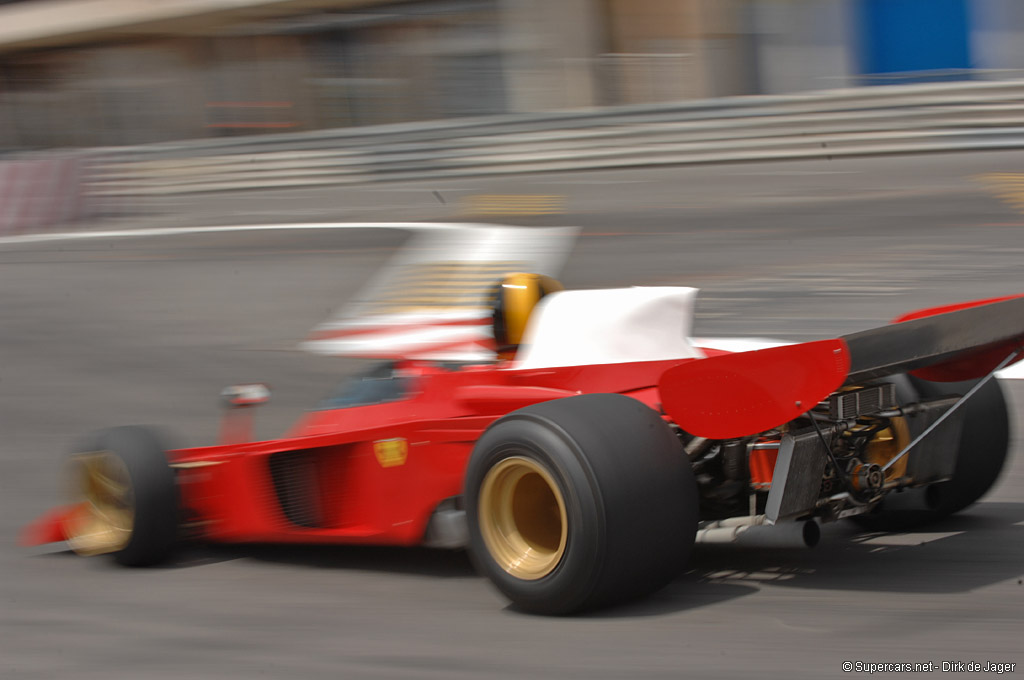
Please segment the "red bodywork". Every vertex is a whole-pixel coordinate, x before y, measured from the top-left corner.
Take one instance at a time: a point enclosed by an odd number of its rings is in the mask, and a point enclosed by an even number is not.
[[[309,412],[284,440],[172,451],[172,464],[215,462],[220,464],[178,468],[183,507],[195,514],[205,539],[238,542],[340,542],[410,545],[421,542],[431,515],[442,500],[461,494],[465,467],[476,440],[493,421],[511,411],[530,404],[590,392],[621,392],[657,407],[657,378],[676,361],[561,368],[532,371],[507,370],[495,365],[464,366],[452,371],[431,363],[402,363],[396,368],[411,381],[406,398],[389,403]],[[271,457],[298,451],[307,453],[309,482],[314,484],[320,514],[315,527],[295,525],[283,512],[271,473]],[[376,446],[404,446],[404,460],[378,457]]]
[[[395,370],[410,381],[404,398],[386,403],[311,411],[283,438],[270,441],[225,444],[169,451],[169,462],[176,469],[184,524],[203,540],[222,542],[281,542],[415,545],[421,542],[431,515],[443,499],[461,495],[465,467],[476,440],[493,421],[515,409],[535,403],[584,393],[614,392],[627,394],[654,408],[659,408],[657,382],[665,370],[681,360],[525,370],[508,369],[506,364],[469,365],[449,369],[432,362],[402,362]],[[286,499],[275,483],[275,459],[291,466],[286,472],[312,495],[316,517],[305,526],[290,519],[284,507]],[[63,539],[62,522],[73,507],[46,514],[26,529],[21,539],[27,544],[39,544]]]

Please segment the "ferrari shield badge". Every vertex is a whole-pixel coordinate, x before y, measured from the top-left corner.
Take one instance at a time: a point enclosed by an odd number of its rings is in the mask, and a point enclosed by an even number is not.
[[[381,440],[373,442],[374,453],[380,465],[385,468],[404,465],[406,461],[408,452],[408,447],[407,440],[400,438]]]

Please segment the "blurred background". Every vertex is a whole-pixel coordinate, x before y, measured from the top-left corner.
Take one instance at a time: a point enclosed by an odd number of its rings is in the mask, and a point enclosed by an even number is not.
[[[451,176],[847,155],[1020,147],[1024,97],[1024,4],[1015,0],[265,0],[0,0],[0,233],[17,233],[111,218],[169,213],[213,192],[324,186]]]
[[[116,145],[504,114],[925,81],[1005,78],[1024,68],[1024,5],[1015,0],[515,0],[161,0],[5,0],[0,3],[0,150]]]

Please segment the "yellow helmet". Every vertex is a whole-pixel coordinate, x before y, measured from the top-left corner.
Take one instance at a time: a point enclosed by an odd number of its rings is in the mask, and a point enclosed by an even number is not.
[[[493,327],[498,353],[514,352],[522,340],[530,314],[536,305],[545,295],[565,289],[556,279],[544,275],[525,273],[512,273],[506,275],[492,290]]]

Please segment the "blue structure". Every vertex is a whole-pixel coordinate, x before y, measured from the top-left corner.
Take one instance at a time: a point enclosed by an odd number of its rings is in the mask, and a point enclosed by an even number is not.
[[[856,6],[859,34],[859,72],[866,75],[904,74],[900,76],[883,76],[867,79],[868,83],[882,84],[887,83],[958,79],[968,78],[969,74],[948,72],[972,68],[969,40],[970,30],[968,16],[967,0],[860,0]],[[939,71],[948,73],[928,75],[926,71]]]

